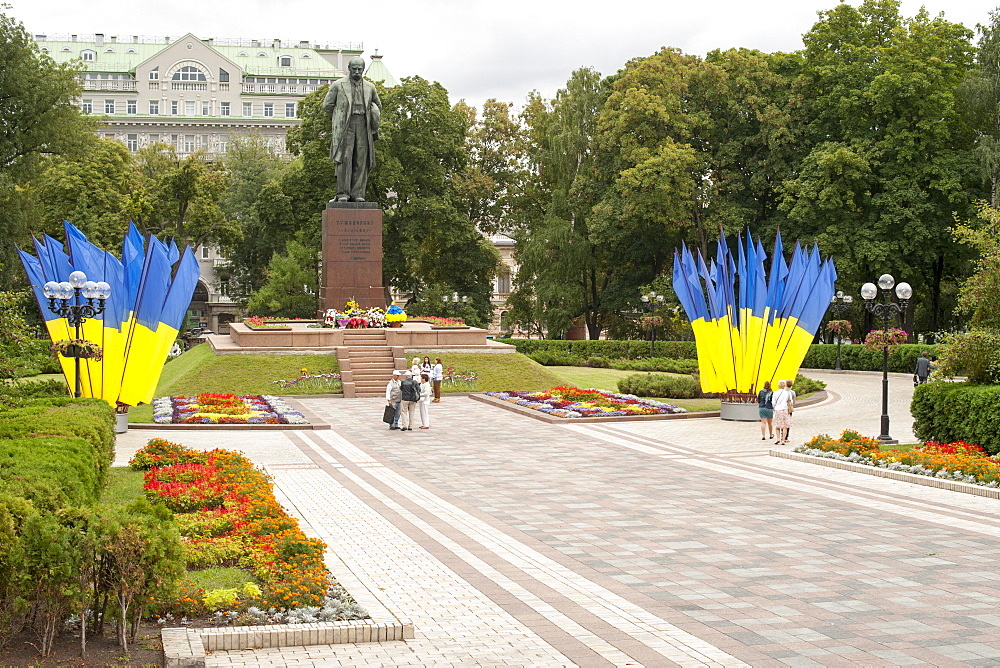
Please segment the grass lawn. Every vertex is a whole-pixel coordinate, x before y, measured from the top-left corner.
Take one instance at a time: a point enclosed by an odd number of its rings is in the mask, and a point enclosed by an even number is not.
[[[544,367],[522,354],[450,353],[441,357],[444,368],[453,367],[457,372],[474,371],[479,375],[473,390],[478,392],[510,390],[521,391],[547,389],[565,383],[564,379],[552,372],[550,367]],[[444,391],[450,390],[455,392],[470,391],[470,388],[458,386],[453,388],[443,387]],[[407,351],[407,359],[422,355]]]
[[[38,381],[55,380],[61,380],[65,381],[65,376],[61,373],[54,373],[52,374],[42,374],[20,378],[13,379],[13,383]]]
[[[126,505],[143,496],[144,472],[135,470],[129,467],[110,467],[106,486],[102,493],[102,502],[111,505]]]

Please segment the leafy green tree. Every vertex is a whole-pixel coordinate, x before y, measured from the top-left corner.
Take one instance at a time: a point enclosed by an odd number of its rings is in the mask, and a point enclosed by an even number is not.
[[[979,162],[981,175],[989,184],[990,202],[994,207],[1000,204],[1000,11],[995,10],[990,13],[989,24],[976,26],[980,38],[976,52],[975,65],[960,88],[960,94],[970,119],[978,135],[975,152]]]
[[[8,241],[27,243],[30,230],[37,229],[40,214],[35,198],[26,187],[31,178],[36,175],[45,156],[63,154],[77,150],[91,127],[90,122],[82,116],[76,103],[80,91],[78,63],[57,64],[46,54],[40,52],[35,42],[20,22],[5,13],[10,7],[4,3],[0,8],[0,125],[0,224]],[[17,261],[13,244],[0,244],[0,288],[23,284],[23,274]]]
[[[265,283],[260,289],[250,295],[247,307],[250,315],[271,316],[281,316],[295,318],[313,318],[317,310],[318,272],[318,261],[316,252],[297,241],[292,240],[287,243],[284,253],[275,253],[268,264]]]
[[[293,237],[297,229],[295,223],[291,199],[282,190],[280,179],[286,167],[259,135],[248,134],[233,136],[226,154],[226,165],[230,178],[220,203],[224,216],[240,225],[240,233],[230,247],[224,250],[229,264],[216,270],[227,294],[238,301],[245,302],[249,294],[263,286],[267,265],[274,253],[284,251],[286,239]]]
[[[21,360],[31,354],[31,340],[27,337],[28,324],[23,311],[23,300],[20,294],[9,292],[0,292],[0,396],[3,392],[4,385],[16,376],[16,370],[21,364]]]
[[[948,228],[954,211],[963,216],[978,193],[968,187],[975,182],[975,166],[971,153],[973,137],[955,92],[971,66],[970,32],[962,26],[920,12],[912,19],[901,18],[897,0],[867,0],[858,7],[842,4],[824,13],[806,36],[803,69],[805,104],[800,122],[807,125],[806,139],[813,145],[795,177],[786,181],[781,206],[788,216],[783,231],[809,242],[815,241],[838,260],[838,273],[846,285],[858,285],[885,271],[914,285],[914,305],[921,309],[921,329],[939,330],[950,310],[946,298],[965,268],[966,256],[956,245]]]
[[[38,179],[35,191],[43,206],[45,226],[58,230],[63,220],[68,220],[86,234],[89,241],[109,250],[120,252],[122,241],[129,221],[143,218],[148,212],[148,202],[128,149],[119,142],[90,135],[85,142],[86,148],[82,153],[51,159]]]
[[[958,308],[959,312],[969,317],[974,326],[994,331],[1000,333],[1000,208],[983,203],[978,206],[979,219],[975,225],[959,224],[954,231],[958,241],[975,249],[979,255],[973,274],[966,279],[959,291]]]
[[[172,146],[160,143],[139,149],[135,158],[147,201],[143,203],[144,216],[135,221],[143,231],[159,235],[176,237],[179,245],[185,242],[196,251],[204,242],[228,249],[239,237],[240,229],[236,222],[227,217],[220,203],[228,186],[229,176],[222,162],[208,163],[201,152],[180,158]]]

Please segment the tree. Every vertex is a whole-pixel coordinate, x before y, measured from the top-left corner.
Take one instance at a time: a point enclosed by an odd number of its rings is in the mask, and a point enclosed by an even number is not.
[[[122,143],[91,136],[87,137],[84,150],[72,156],[56,157],[48,161],[44,170],[39,177],[34,191],[42,204],[44,217],[39,223],[59,230],[63,220],[70,221],[85,234],[90,242],[118,253],[129,221],[142,219],[148,212],[148,203],[129,151]]]
[[[954,212],[965,215],[977,193],[968,186],[974,182],[975,167],[971,152],[973,138],[955,92],[971,66],[970,32],[963,26],[928,16],[924,10],[911,19],[900,18],[897,0],[866,0],[857,8],[844,4],[822,14],[819,22],[804,37],[805,106],[801,122],[807,124],[811,150],[795,177],[786,182],[781,206],[789,217],[783,230],[835,254],[840,278],[850,286],[872,279],[872,272],[887,272],[913,284],[923,329],[939,330],[950,310],[945,298],[965,267],[967,254],[957,247],[948,229]]]
[[[36,43],[20,23],[4,13],[0,13],[0,150],[0,226],[9,242],[27,243],[29,230],[37,223],[38,210],[33,199],[26,190],[27,182],[38,172],[43,156],[64,154],[76,150],[92,125],[81,114],[75,101],[80,91],[78,64],[57,64],[46,54],[39,52]],[[8,288],[24,281],[11,243],[0,245],[0,284]],[[0,11],[10,10],[9,5],[1,4]]]
[[[317,310],[318,266],[316,253],[298,241],[292,240],[287,243],[285,253],[275,253],[268,264],[265,282],[261,288],[250,295],[247,306],[249,314],[265,316],[281,316],[293,318],[314,318]]]
[[[990,24],[976,26],[980,39],[976,53],[976,62],[959,91],[970,119],[978,135],[975,150],[983,179],[989,184],[990,202],[995,208],[1000,202],[1000,11],[995,10],[990,13]]]
[[[972,325],[1000,333],[1000,208],[981,202],[978,207],[979,218],[978,225],[960,224],[954,230],[957,241],[975,249],[979,256],[973,274],[967,278],[960,288],[958,302],[958,311],[962,314],[968,316]]]
[[[523,326],[541,322],[551,335],[559,334],[570,328],[575,319],[582,316],[586,321],[591,338],[599,337],[607,311],[603,297],[616,269],[608,261],[604,246],[592,241],[593,208],[597,200],[595,178],[597,120],[606,93],[599,73],[591,69],[577,69],[549,105],[533,94],[523,114],[530,140],[528,155],[533,185],[525,195],[527,212],[512,233],[517,243],[514,256],[518,266],[518,276],[511,299],[511,319]]]
[[[462,108],[451,108],[444,86],[416,77],[403,78],[400,85],[380,92],[383,103],[380,139],[376,144],[377,166],[369,181],[369,193],[384,206],[383,241],[383,286],[391,287],[418,300],[423,290],[432,285],[466,295],[482,320],[488,321],[492,314],[492,284],[500,261],[499,255],[463,209],[455,178],[463,173],[470,161],[466,141],[468,117]]]
[[[258,135],[249,134],[232,137],[226,156],[226,165],[229,175],[227,188],[222,196],[220,204],[225,217],[236,222],[241,232],[226,251],[228,266],[220,267],[217,272],[227,295],[243,303],[253,291],[260,289],[264,282],[267,265],[273,255],[285,251],[285,241],[297,232],[291,199],[283,192],[280,181],[286,167],[272,151],[266,141]]]
[[[226,216],[219,202],[227,189],[229,177],[222,162],[208,163],[200,152],[181,158],[172,146],[160,143],[140,149],[136,155],[138,170],[148,201],[143,205],[144,216],[135,221],[144,232],[176,237],[179,245],[186,242],[195,251],[205,242],[227,249],[239,238],[240,231],[238,225]]]

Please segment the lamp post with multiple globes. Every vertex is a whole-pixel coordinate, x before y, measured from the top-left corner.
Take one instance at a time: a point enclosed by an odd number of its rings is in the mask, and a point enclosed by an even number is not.
[[[75,329],[75,338],[79,341],[82,337],[82,326],[85,321],[95,317],[104,311],[106,301],[111,295],[110,285],[104,281],[96,282],[88,280],[84,272],[77,270],[70,274],[67,281],[61,282],[49,281],[43,287],[43,293],[49,300],[48,307],[50,311],[66,319]],[[75,352],[75,387],[74,396],[78,398],[82,396],[82,387],[80,371],[80,350]],[[81,304],[81,296],[87,300]]]
[[[830,308],[834,310],[838,317],[840,316],[853,305],[853,297],[850,295],[845,295],[842,291],[838,291],[831,299],[831,303]],[[837,337],[837,348],[835,370],[841,371],[841,349],[842,337],[838,332]]]
[[[881,433],[878,439],[882,442],[889,444],[898,442],[889,436],[888,395],[888,359],[889,355],[888,332],[890,319],[904,312],[912,295],[912,288],[906,281],[895,285],[895,278],[888,274],[884,274],[878,278],[878,285],[868,282],[861,287],[861,295],[865,300],[866,310],[882,320],[883,338],[883,365],[882,398]],[[894,304],[890,298],[894,284],[897,300]],[[882,302],[876,300],[881,289]]]

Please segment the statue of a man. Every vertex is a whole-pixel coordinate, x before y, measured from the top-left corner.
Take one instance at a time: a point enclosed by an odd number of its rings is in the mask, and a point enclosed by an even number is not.
[[[377,137],[382,105],[374,85],[363,78],[365,61],[359,57],[353,57],[348,64],[349,75],[331,84],[323,104],[324,112],[331,114],[331,159],[336,165],[336,202],[364,201],[368,176],[375,165],[374,141]]]

